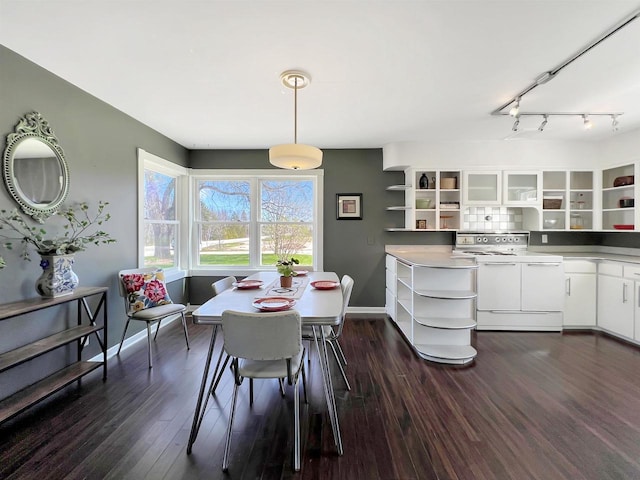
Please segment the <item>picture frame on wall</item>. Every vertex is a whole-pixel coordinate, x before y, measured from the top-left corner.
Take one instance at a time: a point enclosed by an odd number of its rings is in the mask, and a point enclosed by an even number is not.
[[[337,215],[337,220],[362,220],[362,193],[336,193]]]

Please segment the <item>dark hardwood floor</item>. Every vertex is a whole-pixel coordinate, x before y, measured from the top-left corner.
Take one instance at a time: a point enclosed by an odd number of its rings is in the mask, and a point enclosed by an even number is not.
[[[302,408],[303,461],[301,473],[292,472],[292,389],[283,400],[274,381],[257,382],[254,409],[248,407],[248,394],[241,394],[231,449],[232,457],[228,475],[221,473],[223,442],[232,387],[230,375],[226,374],[217,397],[210,403],[192,454],[185,454],[210,328],[189,324],[192,349],[187,352],[179,322],[161,331],[154,352],[154,369],[147,369],[146,345],[143,341],[111,360],[106,384],[98,372],[85,378],[80,388],[74,386],[0,427],[0,478],[7,479],[284,479],[288,478],[313,479],[640,479],[640,350],[600,335],[584,334],[478,332],[473,340],[479,353],[474,365],[462,369],[432,365],[416,357],[389,321],[349,315],[341,341],[349,362],[347,371],[353,390],[347,393],[339,375],[334,375],[345,455],[336,455],[314,354],[308,383],[310,403]]]

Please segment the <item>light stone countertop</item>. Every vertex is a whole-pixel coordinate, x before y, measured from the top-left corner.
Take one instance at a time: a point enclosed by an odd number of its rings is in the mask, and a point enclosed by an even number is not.
[[[402,245],[389,245],[385,247],[385,252],[395,257],[404,263],[416,266],[420,266],[438,268],[477,268],[474,258],[451,258],[452,249],[450,246]]]

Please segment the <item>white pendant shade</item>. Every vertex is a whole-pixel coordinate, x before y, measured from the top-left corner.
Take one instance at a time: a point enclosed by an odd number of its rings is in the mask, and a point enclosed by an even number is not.
[[[302,170],[314,169],[322,165],[323,152],[318,148],[308,145],[297,143],[297,93],[298,89],[303,88],[309,85],[310,79],[309,75],[303,72],[294,70],[290,70],[282,73],[280,78],[283,85],[294,90],[294,144],[282,144],[274,146],[269,149],[269,160],[272,165],[283,169]]]
[[[269,159],[271,164],[277,167],[287,169],[299,170],[313,169],[319,167],[322,163],[323,152],[319,149],[313,146],[302,144],[283,144],[274,146],[269,149]]]

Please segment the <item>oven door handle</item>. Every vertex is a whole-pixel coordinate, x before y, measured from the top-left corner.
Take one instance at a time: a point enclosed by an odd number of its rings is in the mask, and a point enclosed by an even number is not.
[[[559,266],[562,264],[558,262],[535,262],[533,263],[527,263],[528,266]]]

